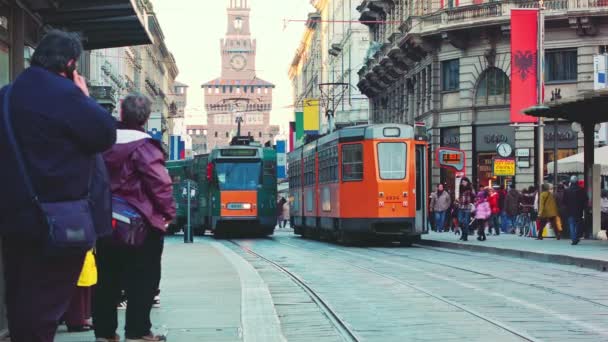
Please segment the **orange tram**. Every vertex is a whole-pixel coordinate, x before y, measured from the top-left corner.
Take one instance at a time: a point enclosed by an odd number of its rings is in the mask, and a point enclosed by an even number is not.
[[[369,125],[346,127],[300,147],[288,154],[291,213],[295,233],[305,237],[334,239],[343,244],[370,239],[397,241],[407,246],[420,239],[421,234],[427,233],[428,161],[428,145],[424,138],[416,136],[414,127],[408,125],[388,124]]]

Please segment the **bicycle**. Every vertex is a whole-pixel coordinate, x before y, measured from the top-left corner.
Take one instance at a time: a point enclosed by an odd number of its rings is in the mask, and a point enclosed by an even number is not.
[[[531,220],[531,217],[529,212],[525,212],[518,215],[516,219],[516,223],[515,226],[517,230],[518,228],[520,233],[519,236],[532,237],[533,237],[534,233],[534,230],[532,229],[532,225],[535,225],[535,222]]]

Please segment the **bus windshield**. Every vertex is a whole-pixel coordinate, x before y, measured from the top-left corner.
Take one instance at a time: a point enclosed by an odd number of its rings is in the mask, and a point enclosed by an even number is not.
[[[216,169],[218,180],[220,190],[256,190],[259,183],[260,183],[262,162],[258,161],[249,161],[247,162],[218,162],[216,165]]]

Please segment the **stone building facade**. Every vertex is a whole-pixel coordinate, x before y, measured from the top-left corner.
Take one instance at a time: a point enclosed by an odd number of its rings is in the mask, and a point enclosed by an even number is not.
[[[534,8],[538,2],[514,1],[473,2],[467,1],[441,3],[398,0],[366,1],[359,4],[360,20],[370,27],[370,45],[368,57],[359,71],[358,87],[370,100],[373,122],[425,123],[430,136],[433,184],[443,181],[453,184],[454,173],[437,168],[434,159],[436,149],[440,146],[459,148],[466,152],[466,173],[476,184],[487,185],[491,182],[504,182],[506,179],[493,179],[491,172],[492,158],[496,156],[496,145],[505,141],[517,151],[531,155],[530,165],[518,165],[514,181],[519,189],[538,183],[535,173],[535,157],[539,151],[535,139],[538,128],[528,125],[510,125],[510,8]],[[608,6],[602,1],[577,1],[549,0],[545,2],[545,101],[550,100],[553,90],[560,88],[562,98],[574,96],[579,92],[593,88],[593,55],[605,52],[608,30]],[[570,123],[560,122],[556,141],[552,122],[545,125],[545,163],[553,160],[553,143],[557,143],[559,159],[583,150],[581,134],[572,130]]]
[[[355,85],[358,81],[357,72],[366,53],[369,45],[369,29],[364,25],[350,20],[357,15],[357,0],[316,0],[311,2],[317,11],[310,14],[306,26],[301,42],[291,65],[289,72],[294,94],[294,105],[297,111],[302,109],[302,100],[306,98],[317,98],[321,97],[320,83],[344,83],[349,86],[336,108],[334,114],[334,128],[368,123],[369,117],[369,106],[368,102]],[[328,119],[324,114],[327,108],[322,106],[320,113],[320,133],[327,132],[329,123]],[[340,87],[325,87],[326,91],[332,95],[339,96]]]
[[[228,22],[226,36],[220,42],[220,49],[222,61],[221,76],[202,85],[207,116],[207,126],[187,126],[188,134],[194,131],[205,132],[204,143],[200,142],[202,138],[191,135],[193,146],[207,146],[199,153],[206,153],[215,147],[228,145],[233,137],[237,135],[237,118],[242,118],[241,135],[250,135],[260,143],[273,142],[279,131],[279,126],[269,124],[273,101],[272,97],[274,85],[257,77],[256,66],[257,41],[252,38],[250,28],[250,10],[246,0],[231,0],[227,10]]]

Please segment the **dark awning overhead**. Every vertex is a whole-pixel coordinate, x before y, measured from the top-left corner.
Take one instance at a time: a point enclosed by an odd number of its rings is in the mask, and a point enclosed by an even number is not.
[[[559,118],[574,122],[585,123],[593,123],[608,122],[608,89],[582,92],[576,97],[565,98],[561,100],[546,102],[542,105],[538,106],[532,106],[522,111],[526,114],[537,117]]]
[[[137,0],[57,0],[53,1],[35,0],[22,0],[27,4],[31,11],[40,16],[44,24],[54,27],[82,33],[84,47],[88,50],[126,46],[152,44],[151,38],[144,24],[145,18],[144,10],[137,5]]]

